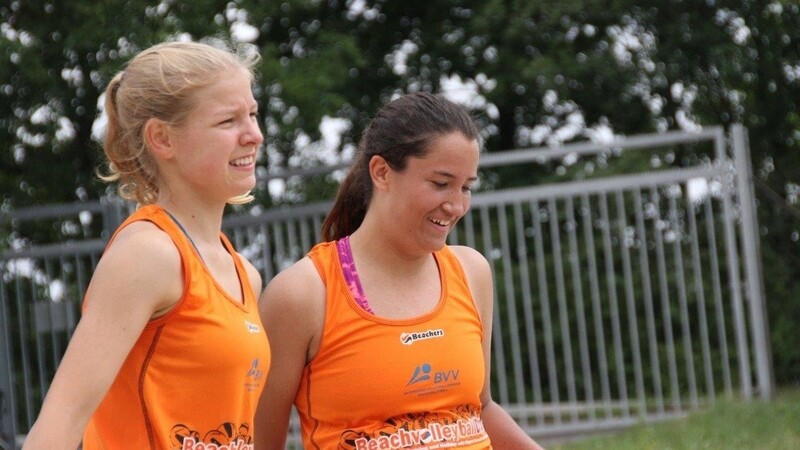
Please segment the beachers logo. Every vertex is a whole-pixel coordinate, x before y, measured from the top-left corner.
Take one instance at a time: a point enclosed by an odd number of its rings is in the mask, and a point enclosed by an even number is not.
[[[405,332],[401,333],[400,338],[402,344],[406,345],[410,345],[417,341],[442,337],[444,336],[444,329],[432,329],[427,331],[417,332]]]
[[[256,334],[260,332],[260,326],[247,320],[244,321],[247,330],[249,333]]]

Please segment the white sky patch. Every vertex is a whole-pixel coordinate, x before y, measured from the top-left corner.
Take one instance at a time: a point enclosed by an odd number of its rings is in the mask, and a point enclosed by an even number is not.
[[[50,282],[49,287],[49,294],[52,301],[57,303],[63,300],[66,289],[65,283],[62,281],[57,279]]]
[[[69,86],[74,87],[78,87],[83,85],[84,76],[83,71],[79,68],[64,68],[61,72],[61,76],[63,80],[67,82]]]
[[[342,145],[342,136],[352,128],[352,124],[348,119],[324,116],[321,121],[319,127],[321,139],[313,142],[307,133],[298,133],[294,143],[295,150],[288,160],[286,165],[289,169],[303,167],[312,167],[320,165],[331,166],[351,162],[357,148],[351,144]],[[293,195],[293,187],[303,182],[300,178],[293,179],[287,180],[277,178],[267,181],[267,188],[270,195],[273,199],[280,199]],[[279,167],[283,158],[273,154],[278,153],[268,147],[267,151],[271,167]],[[337,181],[341,181],[345,175],[345,171],[337,171],[332,174]]]
[[[541,102],[546,113],[542,118],[542,122],[532,127],[520,126],[517,130],[517,145],[525,146],[546,144],[550,146],[558,145],[581,136],[591,136],[586,124],[584,115],[580,108],[573,100],[560,100],[557,93],[551,89],[544,93]]]
[[[267,183],[267,188],[270,195],[273,199],[277,199],[281,198],[284,193],[286,189],[286,183],[284,179],[276,178],[270,179]]]
[[[91,224],[93,220],[92,212],[88,211],[81,211],[78,216],[80,222],[83,226],[87,226]]]
[[[787,202],[793,205],[798,203],[798,200],[800,200],[800,185],[790,182],[785,185],[786,198]]]
[[[462,105],[471,110],[476,110],[485,111],[488,117],[494,120],[499,117],[499,110],[497,106],[489,102],[480,92],[491,92],[496,86],[496,80],[488,78],[485,74],[479,74],[473,79],[462,80],[461,76],[456,73],[448,77],[444,76],[440,78],[440,90],[445,97],[454,102]]]
[[[675,102],[679,103],[680,107],[675,114],[675,119],[677,124],[682,130],[690,132],[698,132],[702,130],[702,126],[696,122],[691,113],[693,104],[697,97],[698,93],[698,89],[696,85],[691,85],[687,86],[680,82],[675,82],[670,87],[670,94]]]
[[[748,40],[751,35],[751,31],[744,20],[737,12],[724,8],[717,11],[715,15],[714,20],[717,25],[724,26],[726,30],[731,37],[734,43],[738,45],[743,45]]]
[[[67,117],[61,116],[63,117],[59,117],[57,121],[58,127],[55,134],[55,137],[58,142],[67,142],[71,141],[75,138],[76,134],[76,128],[72,121],[70,121]]]
[[[764,9],[769,12],[777,16],[781,15],[783,12],[783,6],[780,2],[776,1],[775,1],[771,3]]]
[[[656,40],[652,33],[646,31],[638,24],[634,22],[622,27],[618,25],[608,26],[607,33],[611,41],[612,54],[616,60],[620,65],[630,65],[634,63],[634,55],[637,61],[652,62],[648,56],[651,50],[655,48]]]
[[[0,25],[0,34],[6,39],[13,42],[17,40],[19,35],[17,31],[9,23],[5,22]]]
[[[371,8],[368,7],[366,0],[348,0],[346,5],[348,9],[346,16],[348,20],[354,21],[361,17],[368,21],[371,21],[378,17],[380,11],[377,4]]]
[[[230,28],[230,33],[233,40],[240,42],[252,43],[259,37],[260,33],[259,29],[249,23],[249,14],[247,10],[236,8],[233,3],[229,3],[228,7],[224,12],[227,21],[231,23]]]
[[[245,22],[234,22],[230,28],[231,38],[239,42],[244,42],[251,43],[255,41],[260,35],[260,31],[255,27]]]
[[[107,127],[108,119],[105,109],[105,93],[103,93],[98,97],[97,104],[97,110],[99,113],[92,125],[92,129],[91,136],[94,141],[98,142],[102,142],[105,137]]]
[[[678,110],[675,115],[676,122],[681,129],[688,132],[698,132],[702,131],[702,126],[696,122],[692,116],[688,112],[684,110]]]
[[[26,145],[33,147],[39,148],[45,145],[47,141],[47,136],[42,133],[33,133],[28,130],[25,126],[21,126],[16,129],[16,137]]]
[[[601,123],[586,129],[585,134],[592,142],[605,145],[612,143],[615,139],[615,135],[612,128],[606,123]]]
[[[131,56],[139,51],[138,47],[132,43],[124,37],[120,37],[117,41],[118,53],[121,58],[125,59]]]
[[[393,52],[385,56],[385,61],[390,67],[395,74],[401,76],[406,74],[408,69],[407,62],[409,57],[418,51],[418,46],[410,40],[404,40]]]
[[[31,114],[30,121],[33,125],[45,125],[51,123],[53,119],[54,115],[52,108],[48,105],[41,105]]]
[[[700,202],[704,200],[707,196],[709,192],[709,188],[707,180],[704,178],[694,178],[687,181],[687,194],[689,201],[695,204]]]
[[[783,69],[784,75],[787,81],[790,83],[800,80],[800,64],[795,65],[793,66],[788,64],[784,64]]]
[[[30,259],[24,258],[26,259],[14,259],[7,262],[6,267],[6,271],[8,275],[13,276],[17,276],[27,278],[33,277],[36,271],[34,262]]]
[[[346,119],[324,116],[321,121],[319,128],[322,138],[322,146],[326,149],[337,151],[341,144],[343,134],[351,129],[353,123]]]

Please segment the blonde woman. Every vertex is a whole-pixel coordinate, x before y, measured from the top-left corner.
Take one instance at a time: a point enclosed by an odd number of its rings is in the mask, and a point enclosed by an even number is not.
[[[85,296],[82,315],[36,421],[23,445],[26,450],[75,449],[83,440],[83,449],[165,449],[210,448],[205,444],[241,449],[253,448],[253,416],[270,364],[269,346],[258,316],[256,301],[262,281],[256,269],[235,251],[220,229],[226,204],[248,201],[248,192],[254,187],[256,151],[264,139],[257,123],[257,104],[252,95],[253,67],[259,56],[203,44],[175,42],[156,45],[137,54],[106,88],[107,135],[103,146],[111,172],[105,179],[118,181],[121,195],[138,203],[139,207],[115,232],[97,266]]]

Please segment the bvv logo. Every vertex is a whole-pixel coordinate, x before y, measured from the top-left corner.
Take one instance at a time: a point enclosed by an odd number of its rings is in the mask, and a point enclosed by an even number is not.
[[[409,386],[426,381],[431,381],[436,384],[457,380],[459,375],[459,369],[452,369],[444,371],[433,371],[431,364],[425,362],[415,367],[413,372],[407,384]]]
[[[416,366],[410,379],[407,385],[409,386],[420,382],[425,381],[430,379],[431,365],[427,363],[423,363],[422,365]]]

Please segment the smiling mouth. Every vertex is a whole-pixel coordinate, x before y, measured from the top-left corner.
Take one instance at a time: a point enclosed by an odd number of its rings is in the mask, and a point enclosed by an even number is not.
[[[251,156],[248,156],[236,159],[230,162],[230,165],[237,167],[242,167],[246,166],[251,165],[255,162],[255,156],[249,155]]]
[[[450,225],[451,221],[439,220],[440,219],[429,218],[430,221],[435,224],[444,227]]]

